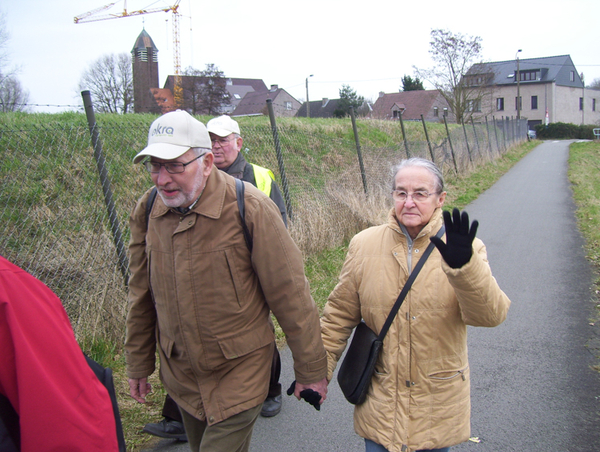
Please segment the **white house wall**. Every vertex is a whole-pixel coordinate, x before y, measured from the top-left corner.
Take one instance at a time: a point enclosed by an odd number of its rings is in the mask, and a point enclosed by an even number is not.
[[[549,122],[560,122],[577,124],[600,125],[600,90],[584,89],[578,88],[558,86],[554,83],[538,83],[532,84],[522,83],[519,89],[522,100],[521,117],[533,121],[545,122],[546,107],[548,110]],[[495,86],[482,102],[482,115],[492,115],[498,118],[503,117],[517,117],[516,105],[517,85],[510,86]],[[504,98],[504,110],[499,112],[496,108],[496,102],[498,98]],[[532,96],[537,96],[538,100],[537,109],[532,109]],[[584,111],[579,110],[579,99],[584,95]],[[595,111],[593,111],[593,99],[596,99]]]

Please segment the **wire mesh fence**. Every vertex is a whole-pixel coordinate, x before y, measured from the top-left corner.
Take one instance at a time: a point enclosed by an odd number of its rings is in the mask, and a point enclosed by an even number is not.
[[[85,115],[73,113],[69,115],[47,116],[38,124],[32,114],[27,120],[5,116],[0,124],[0,186],[2,201],[0,208],[0,254],[40,279],[61,297],[78,338],[100,337],[111,340],[122,340],[127,301],[127,243],[129,238],[128,217],[137,200],[153,183],[141,165],[132,165],[132,159],[146,144],[148,128],[156,117],[148,115],[103,116],[96,126],[103,159],[98,160],[98,149],[93,147]],[[511,120],[498,120],[454,127],[445,135],[443,126],[429,132],[430,141],[411,138],[397,139],[399,125],[395,122],[360,120],[358,140],[354,137],[350,120],[322,121],[307,127],[296,119],[276,125],[279,147],[274,140],[274,128],[263,121],[240,120],[244,142],[242,151],[248,161],[271,168],[288,202],[290,233],[305,255],[339,245],[365,227],[382,222],[391,205],[391,168],[403,158],[416,156],[434,160],[446,172],[464,173],[501,155],[514,143],[526,139],[526,126]],[[421,123],[407,124],[407,130],[414,136]],[[363,159],[364,175],[359,164],[359,154]],[[112,201],[107,204],[107,189]],[[385,131],[395,129],[396,135]]]

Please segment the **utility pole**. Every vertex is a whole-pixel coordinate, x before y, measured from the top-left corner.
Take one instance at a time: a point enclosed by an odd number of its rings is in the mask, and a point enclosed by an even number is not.
[[[517,120],[520,120],[521,103],[520,92],[520,77],[519,62],[519,58],[518,54],[523,50],[519,49],[516,54],[517,72]]]
[[[308,79],[311,77],[313,77],[313,74],[312,74],[307,77],[306,78],[306,93],[307,111],[306,115],[308,119],[310,116],[310,105],[309,96],[308,83]]]

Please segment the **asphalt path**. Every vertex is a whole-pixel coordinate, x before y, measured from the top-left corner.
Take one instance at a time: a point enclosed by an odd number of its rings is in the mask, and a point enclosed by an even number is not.
[[[583,248],[583,240],[576,227],[571,189],[567,177],[568,141],[543,142],[516,165],[493,186],[465,209],[471,218],[480,221],[478,235],[486,245],[492,270],[501,287],[512,301],[507,320],[497,328],[469,328],[469,350],[472,384],[472,435],[478,442],[471,441],[452,447],[453,451],[501,452],[510,451],[530,452],[545,451],[600,452],[600,377],[590,366],[598,364],[600,327],[589,323],[594,307],[591,289],[592,273]],[[318,412],[307,404],[285,395],[282,412],[274,418],[259,418],[255,426],[251,448],[252,452],[349,451],[364,452],[364,441],[353,432],[352,406],[344,400],[337,383],[330,384],[327,401]],[[161,439],[148,452],[189,452],[187,444]],[[282,351],[282,384],[287,387],[293,379],[292,360],[288,348]]]

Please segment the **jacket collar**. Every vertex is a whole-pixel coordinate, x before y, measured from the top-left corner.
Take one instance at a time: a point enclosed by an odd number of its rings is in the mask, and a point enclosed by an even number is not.
[[[443,223],[442,210],[441,208],[436,208],[428,224],[420,231],[418,235],[414,240],[415,241],[422,237],[427,237],[434,236],[438,232],[441,227]],[[398,223],[396,217],[394,208],[392,208],[388,214],[388,218],[387,223],[388,227],[401,234],[405,235]]]
[[[213,169],[208,177],[206,185],[198,201],[190,211],[200,215],[215,219],[220,217],[223,209],[227,183],[226,179],[228,176],[213,165]],[[156,197],[156,205],[152,212],[152,218],[156,218],[164,215],[171,211],[179,215],[183,215],[174,209],[167,207],[162,200],[160,196]]]
[[[233,163],[227,168],[221,171],[228,173],[226,174],[234,175],[238,174],[243,175],[243,173],[247,163],[241,152],[238,152],[237,156]]]

